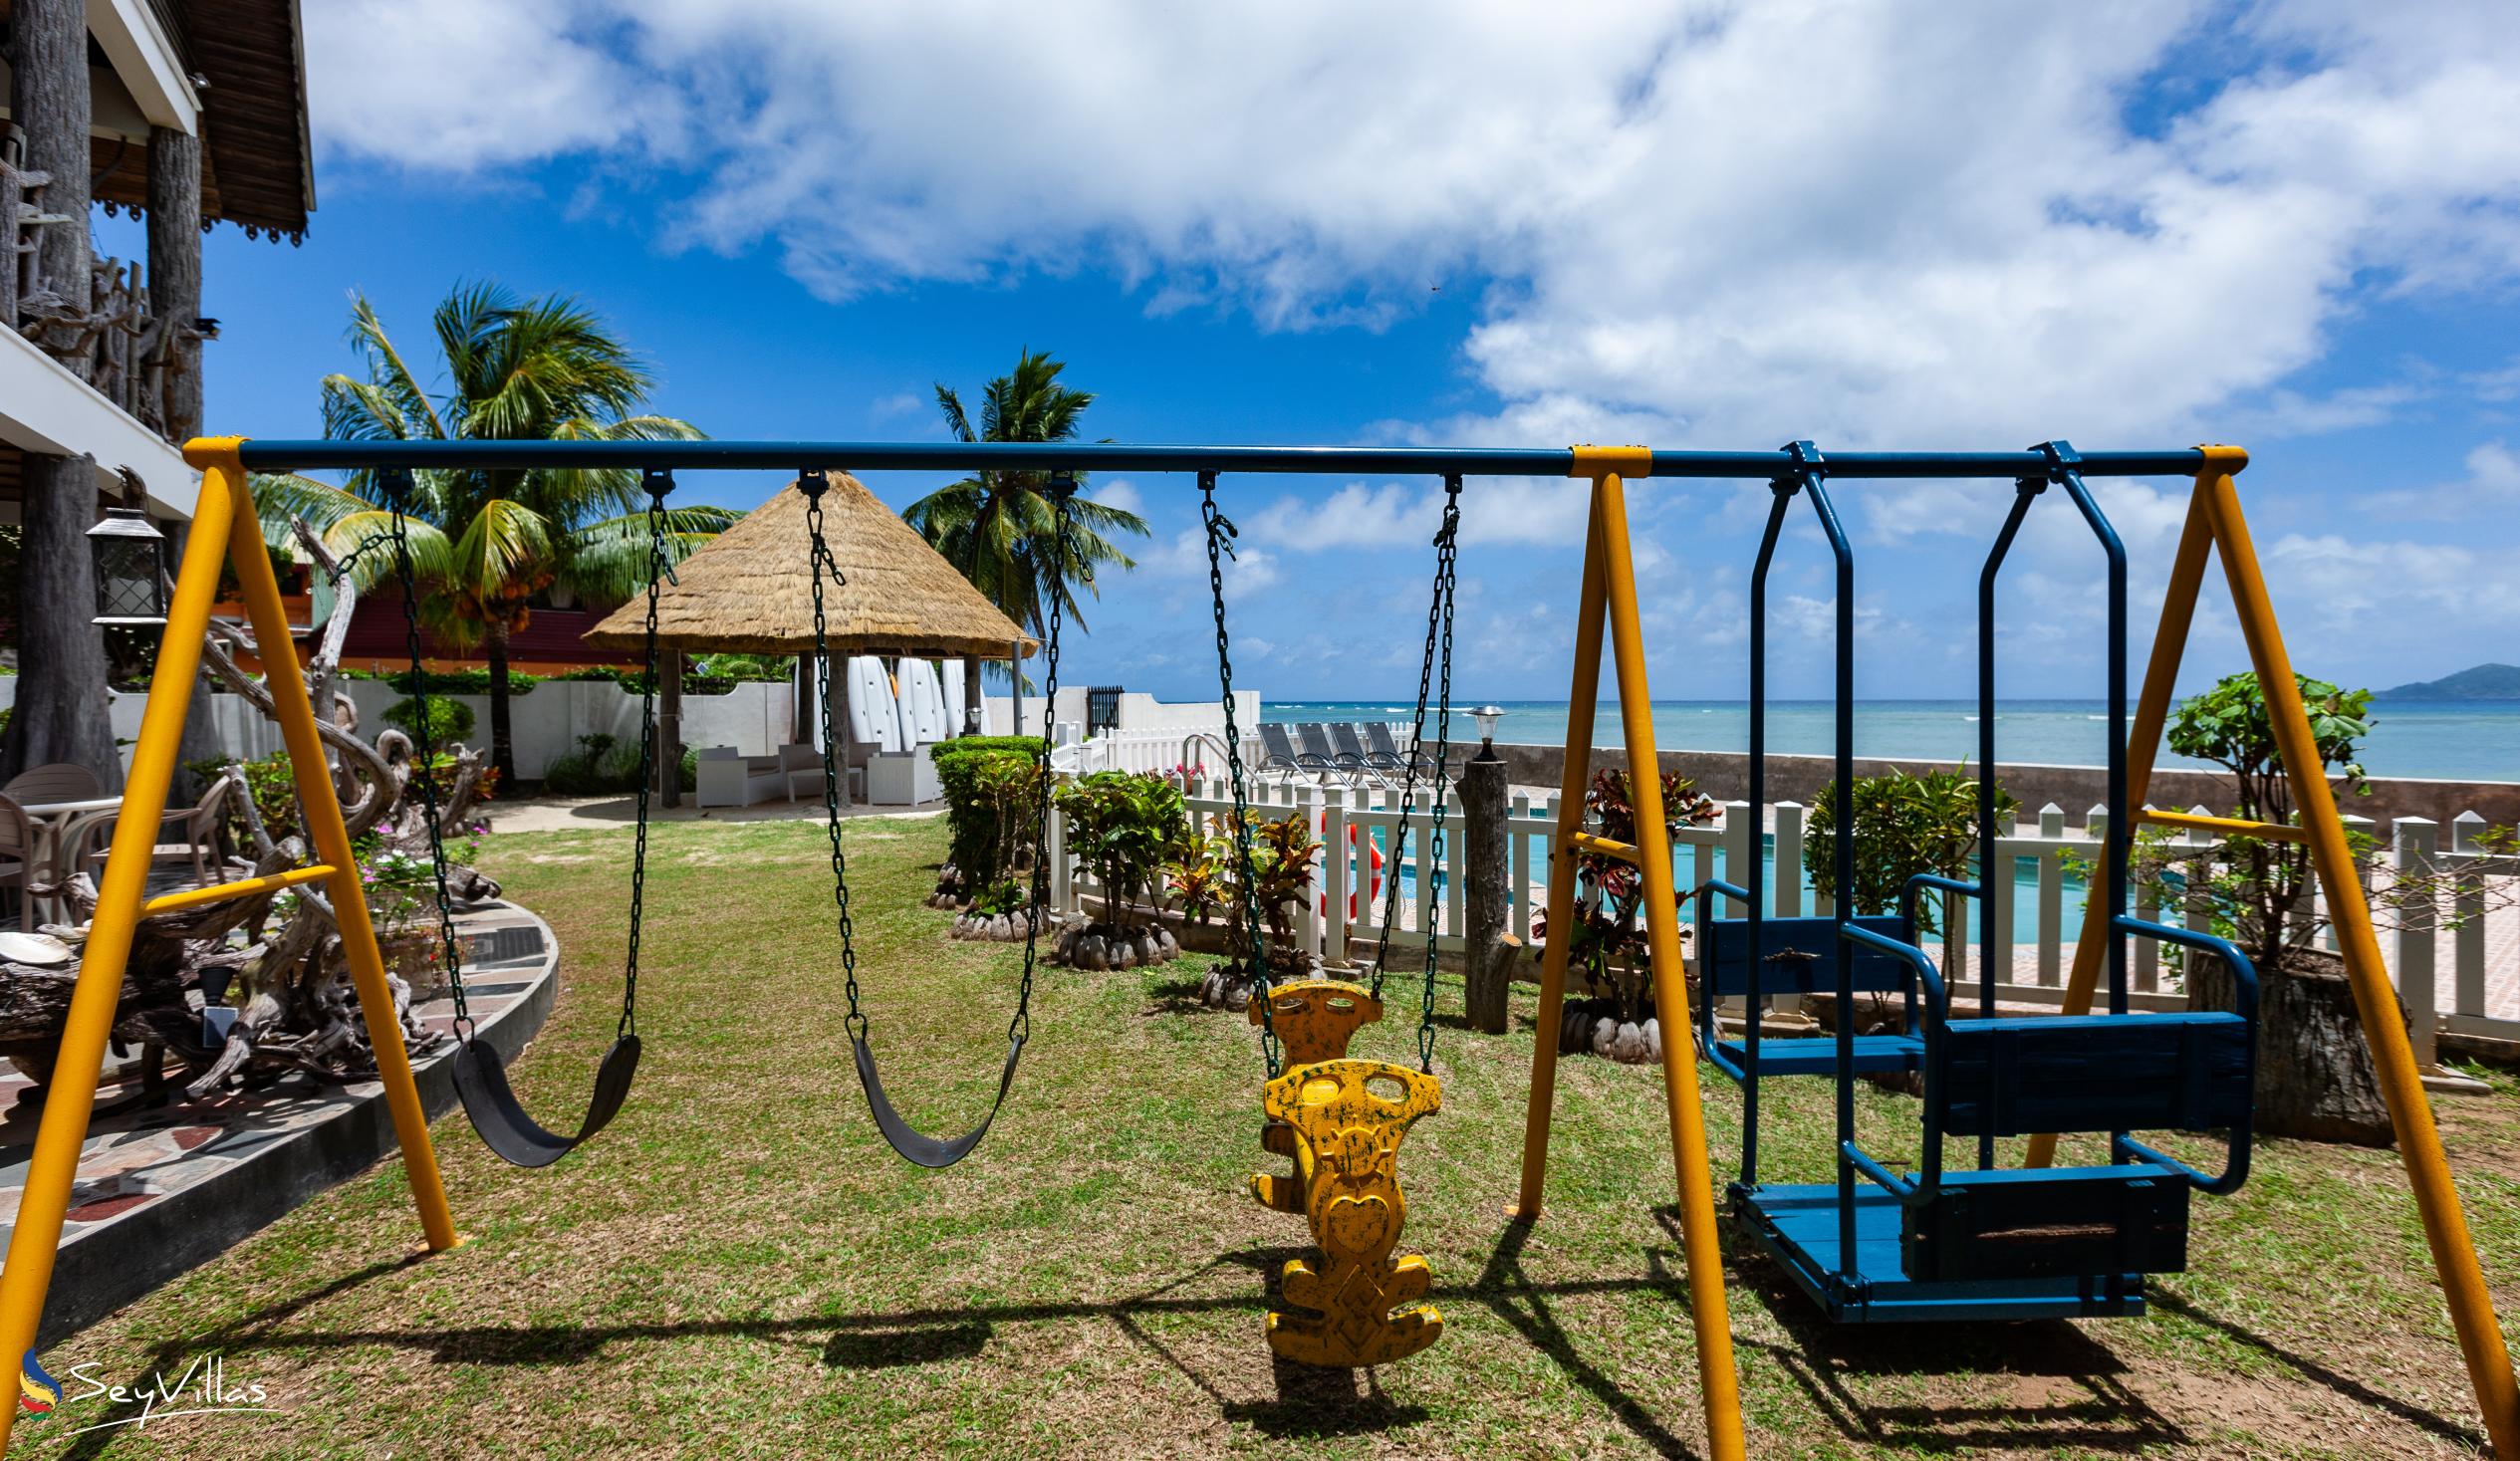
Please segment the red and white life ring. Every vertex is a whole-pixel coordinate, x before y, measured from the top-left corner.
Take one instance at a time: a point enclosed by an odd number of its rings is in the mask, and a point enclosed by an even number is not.
[[[1369,840],[1365,845],[1370,852],[1371,896],[1379,900],[1383,891],[1383,870],[1385,857],[1380,848]],[[1348,898],[1348,920],[1353,923],[1359,919],[1358,891],[1352,882]],[[1353,863],[1358,844],[1358,829],[1352,823],[1348,828],[1349,853]],[[1327,918],[1327,891],[1317,894],[1317,906],[1323,917]],[[1327,810],[1317,820],[1318,832],[1327,838]]]

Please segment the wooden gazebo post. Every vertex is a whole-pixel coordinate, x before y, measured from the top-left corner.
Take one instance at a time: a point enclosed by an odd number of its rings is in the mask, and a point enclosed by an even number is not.
[[[662,803],[668,809],[681,805],[679,777],[682,744],[680,734],[685,651],[677,645],[663,650],[658,668],[660,708],[657,724],[656,772]]]

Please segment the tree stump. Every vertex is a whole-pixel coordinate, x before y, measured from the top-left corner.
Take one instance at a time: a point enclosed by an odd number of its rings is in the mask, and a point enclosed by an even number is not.
[[[2324,950],[2293,950],[2276,967],[2259,966],[2260,1000],[2254,1125],[2261,1134],[2373,1146],[2394,1145],[2394,1131],[2342,957]],[[2220,959],[2200,953],[2189,955],[2187,982],[2191,1009],[2232,1010],[2231,980]]]

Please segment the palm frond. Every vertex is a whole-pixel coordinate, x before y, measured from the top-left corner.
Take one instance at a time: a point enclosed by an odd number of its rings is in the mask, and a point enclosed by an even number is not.
[[[447,433],[436,409],[383,329],[371,301],[363,294],[356,296],[350,339],[369,361],[371,378],[392,404],[390,415],[406,425],[397,435],[411,435],[410,425],[425,426],[418,434],[431,438],[443,438]]]
[[[536,582],[553,569],[556,547],[550,522],[524,505],[509,499],[493,499],[474,515],[452,547],[445,582],[461,597],[486,609],[510,600],[520,600],[540,585]]]
[[[949,430],[958,441],[969,443],[978,440],[969,422],[966,412],[957,392],[942,383],[937,383],[933,386],[938,405],[944,416]]]
[[[336,524],[352,516],[376,510],[376,504],[342,488],[301,474],[254,474],[249,484],[264,540],[274,551],[295,552],[296,543],[292,523],[302,518],[321,535],[327,534]]]

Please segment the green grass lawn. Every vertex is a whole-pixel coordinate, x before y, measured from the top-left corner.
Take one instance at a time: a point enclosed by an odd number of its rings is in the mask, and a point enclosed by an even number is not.
[[[595,1144],[540,1173],[504,1168],[450,1114],[433,1128],[465,1248],[423,1261],[398,1161],[317,1198],[234,1251],[56,1347],[47,1362],[134,1380],[218,1352],[229,1384],[260,1383],[285,1415],[167,1420],[62,1440],[98,1403],[18,1427],[22,1453],[43,1456],[1009,1456],[1702,1454],[1703,1436],[1657,1071],[1585,1058],[1564,1063],[1547,1219],[1526,1233],[1508,1227],[1531,1046],[1528,989],[1507,1037],[1443,1033],[1443,1112],[1418,1124],[1400,1153],[1412,1251],[1431,1262],[1447,1333],[1430,1351],[1369,1375],[1274,1366],[1261,1336],[1268,1277],[1308,1240],[1302,1218],[1260,1210],[1243,1190],[1258,1151],[1260,1057],[1245,1021],[1196,1006],[1196,961],[1110,975],[1046,969],[1016,1095],[975,1158],[943,1173],[909,1168],[879,1141],[848,1061],[822,829],[792,824],[662,825],[652,841],[640,1025],[648,1050],[630,1108]],[[2470,1456],[2482,1448],[2457,1354],[2394,1155],[2268,1141],[2238,1198],[2197,1201],[2191,1273],[2163,1280],[2145,1320],[1834,1332],[1757,1256],[1735,1249],[1726,1281],[1755,1457],[1945,1455],[2276,1457]],[[1019,951],[946,939],[947,914],[919,906],[944,844],[940,821],[852,824],[861,971],[893,1098],[915,1122],[956,1129],[983,1109],[997,1073]],[[616,1020],[630,838],[610,830],[492,838],[482,863],[559,930],[566,987],[548,1030],[514,1071],[528,1104],[556,1126],[574,1122]],[[2520,1296],[2520,1091],[2445,1106],[2469,1213],[2506,1315]],[[1789,1180],[1826,1176],[1827,1084],[1770,1087],[1769,1170]],[[1868,1091],[1862,1121],[1878,1153],[1913,1149],[1913,1101]],[[1361,1033],[1355,1054],[1404,1059],[1415,1020],[1395,1000],[1391,1024]],[[1707,1074],[1719,1179],[1738,1134],[1738,1100]]]

